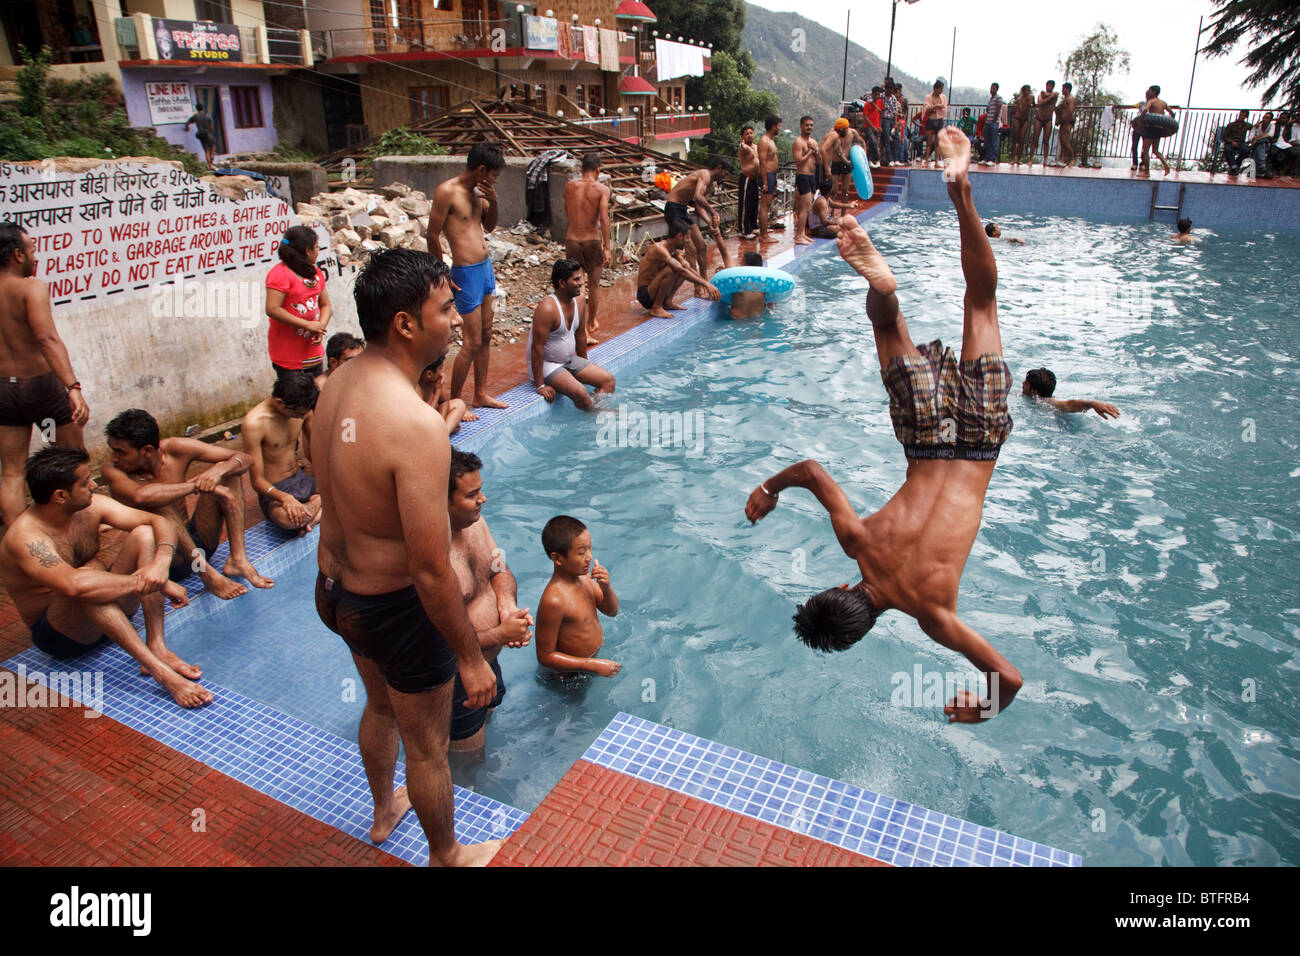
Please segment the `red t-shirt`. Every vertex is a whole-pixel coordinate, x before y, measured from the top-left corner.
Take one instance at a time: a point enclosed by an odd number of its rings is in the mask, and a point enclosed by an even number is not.
[[[269,318],[268,345],[271,362],[283,368],[298,369],[323,360],[325,350],[323,342],[312,344],[310,332]],[[279,263],[270,270],[266,279],[266,286],[284,293],[283,308],[305,320],[316,321],[319,317],[319,296],[325,282],[322,270],[316,269],[316,280],[310,287],[304,279],[283,263]]]
[[[873,103],[869,101],[864,104],[864,114],[871,127],[877,130],[880,130],[880,113],[878,107]]]

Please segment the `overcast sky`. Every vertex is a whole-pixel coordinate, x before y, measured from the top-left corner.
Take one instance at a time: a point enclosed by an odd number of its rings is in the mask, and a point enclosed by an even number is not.
[[[984,87],[996,79],[1004,91],[1027,82],[1039,90],[1047,78],[1061,79],[1058,62],[1099,21],[1113,28],[1132,57],[1128,75],[1114,77],[1107,88],[1135,101],[1148,84],[1156,83],[1171,104],[1186,105],[1199,16],[1209,22],[1212,0],[1089,0],[1083,3],[1018,0],[974,3],[969,0],[921,0],[898,3],[892,60],[907,72],[924,80],[948,75],[954,26],[958,32],[953,77],[958,85]],[[1258,107],[1260,92],[1241,85],[1246,70],[1236,64],[1246,50],[1241,48],[1233,54],[1212,60],[1198,57],[1190,105],[1197,107]],[[890,0],[853,0],[850,38],[885,59],[889,48]],[[794,10],[842,34],[849,4],[840,0],[748,0],[771,10]]]

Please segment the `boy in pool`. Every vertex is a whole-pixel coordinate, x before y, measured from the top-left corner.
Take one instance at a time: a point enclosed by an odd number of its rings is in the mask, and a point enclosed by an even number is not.
[[[1002,354],[996,303],[997,265],[973,201],[969,178],[970,142],[956,127],[939,130],[937,143],[959,224],[961,261],[966,282],[961,362],[937,340],[918,348],[912,341],[895,293],[898,281],[862,227],[850,215],[841,219],[840,254],[870,285],[865,308],[871,322],[895,431],[908,461],[905,481],[899,491],[876,513],[860,519],[845,493],[815,460],[802,461],[765,480],[750,494],[744,514],[754,523],[775,509],[780,492],[793,486],[809,489],[829,513],[839,545],[858,564],[863,580],[814,594],[795,614],[796,632],[805,643],[817,650],[845,650],[861,639],[884,610],[895,608],[911,615],[932,640],[964,655],[987,679],[988,697],[961,690],[944,709],[950,721],[973,723],[992,717],[1010,704],[1022,686],[1021,672],[957,615],[958,584],[979,528],[985,496],[1001,446],[1013,427],[1006,403],[1012,380]]]
[[[1052,397],[1057,383],[1056,374],[1044,367],[1029,370],[1022,385],[1022,394],[1034,400],[1050,406],[1060,412],[1067,413],[1095,412],[1104,419],[1120,417],[1120,413],[1117,407],[1110,403],[1093,400],[1079,399],[1064,400]]]
[[[766,294],[761,291],[745,291],[734,293],[730,302],[728,314],[731,319],[751,319],[761,316],[766,305]],[[764,261],[758,252],[750,251],[742,254],[741,265],[745,267],[764,267]],[[733,268],[736,264],[725,244],[721,247],[723,259],[723,269]]]
[[[611,617],[618,615],[618,599],[610,583],[609,572],[593,558],[590,534],[581,521],[561,514],[549,520],[542,532],[544,550],[554,563],[554,572],[541,597],[536,623],[536,651],[539,665],[559,671],[586,672],[611,677],[619,672],[621,664],[611,660],[595,658],[605,639],[596,611]]]

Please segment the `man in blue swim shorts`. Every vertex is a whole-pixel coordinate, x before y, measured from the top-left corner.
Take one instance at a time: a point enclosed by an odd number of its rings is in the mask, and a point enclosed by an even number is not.
[[[452,365],[450,398],[459,398],[472,365],[475,379],[474,394],[471,404],[476,407],[505,408],[508,404],[488,396],[488,375],[494,310],[495,278],[485,236],[496,227],[499,211],[494,186],[505,164],[500,146],[494,143],[477,143],[469,152],[464,172],[437,187],[429,217],[426,239],[431,254],[441,262],[440,236],[445,227],[453,262],[451,274],[456,310],[462,318],[463,344]]]
[[[838,243],[841,256],[870,283],[866,303],[896,436],[904,448],[908,468],[903,486],[876,512],[860,518],[846,494],[817,461],[804,460],[766,479],[750,494],[744,514],[753,523],[772,511],[785,488],[806,488],[828,510],[839,545],[858,565],[861,581],[821,591],[799,607],[794,619],[797,636],[810,647],[824,651],[846,650],[861,639],[886,609],[897,609],[913,617],[930,639],[963,655],[987,680],[987,696],[963,689],[944,708],[949,721],[975,723],[992,717],[1011,704],[1023,682],[1020,672],[957,614],[959,582],[979,530],[984,502],[1000,447],[1013,428],[1006,402],[1012,379],[1002,354],[996,299],[997,269],[992,249],[974,204],[969,180],[970,142],[955,126],[938,131],[937,144],[959,224],[961,261],[966,284],[960,360],[937,341],[917,347],[911,339],[895,293],[898,284],[888,264],[853,216],[843,216]]]

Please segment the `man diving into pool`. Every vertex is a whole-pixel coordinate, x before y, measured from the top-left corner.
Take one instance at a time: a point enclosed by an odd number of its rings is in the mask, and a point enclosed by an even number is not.
[[[774,510],[781,491],[795,486],[810,490],[830,514],[833,528],[843,550],[859,564],[862,581],[822,591],[797,609],[794,625],[801,640],[817,650],[845,650],[861,639],[884,610],[897,609],[912,616],[931,639],[964,655],[988,680],[988,697],[982,700],[974,691],[960,691],[943,710],[951,722],[978,722],[1008,707],[1023,683],[1019,671],[957,615],[958,584],[980,525],[984,499],[1000,447],[1013,428],[1006,402],[1012,379],[1002,355],[995,296],[998,270],[973,200],[969,179],[970,143],[961,131],[950,126],[937,134],[950,196],[958,214],[962,268],[966,281],[961,362],[937,340],[919,348],[912,341],[895,294],[897,279],[864,230],[850,215],[841,219],[840,255],[870,283],[865,308],[871,321],[896,437],[903,444],[908,463],[904,485],[877,513],[859,519],[846,494],[815,460],[802,461],[765,480],[751,493],[744,511],[752,524]]]

